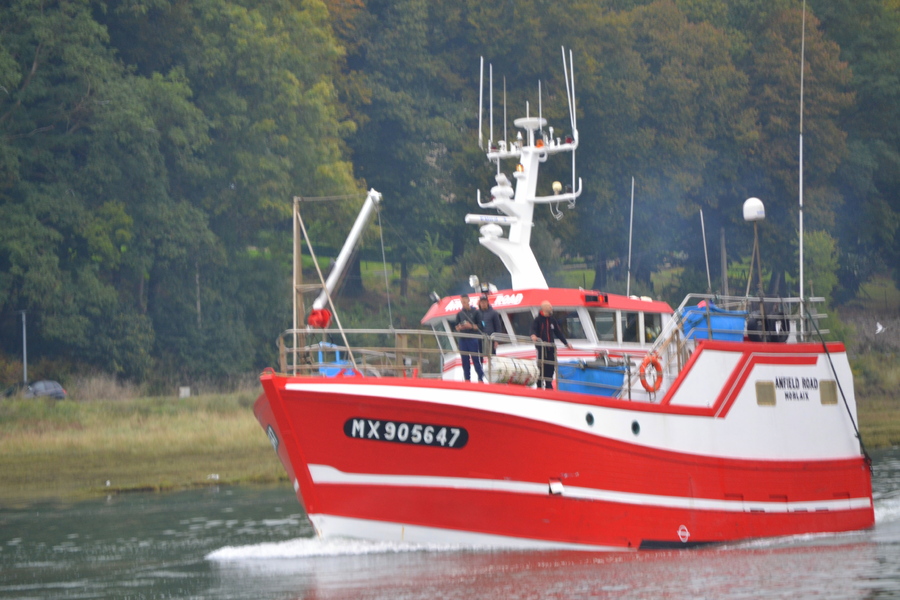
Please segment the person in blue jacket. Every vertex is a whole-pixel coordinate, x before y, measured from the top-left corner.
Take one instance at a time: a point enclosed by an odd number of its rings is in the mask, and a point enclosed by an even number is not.
[[[487,338],[484,344],[484,355],[489,356],[495,353],[498,345],[498,341],[489,339],[492,334],[497,333],[504,333],[504,329],[501,318],[499,313],[492,308],[487,295],[482,295],[479,300],[479,310],[481,314],[481,331]]]
[[[484,377],[480,354],[480,339],[472,337],[458,338],[459,347],[462,363],[463,373],[465,381],[470,381],[471,370],[470,363],[474,366],[479,382],[483,383]],[[456,316],[454,328],[458,333],[475,334],[480,334],[481,312],[470,307],[468,297],[462,296],[463,307]]]

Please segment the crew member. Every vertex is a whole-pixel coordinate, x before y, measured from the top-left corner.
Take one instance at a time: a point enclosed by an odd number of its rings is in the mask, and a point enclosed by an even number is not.
[[[504,331],[502,320],[499,313],[490,306],[488,295],[482,295],[479,300],[479,308],[481,315],[481,331],[486,337],[484,345],[484,354],[488,356],[494,354],[498,345],[498,340],[491,340],[490,336],[495,333],[503,333]]]
[[[558,321],[552,314],[553,307],[549,301],[543,301],[538,316],[534,319],[531,329],[531,339],[536,343],[537,357],[537,365],[541,374],[539,386],[549,390],[553,388],[552,381],[555,369],[556,357],[554,338],[559,340],[571,350],[573,346],[567,340]]]
[[[480,383],[484,382],[484,375],[480,355],[480,348],[479,339],[472,337],[462,337],[458,339],[463,369],[464,381],[470,381],[471,372],[470,363],[473,364]],[[472,309],[469,304],[468,296],[461,297],[463,307],[456,316],[455,323],[455,330],[460,333],[473,334],[480,334],[481,313],[476,309]]]

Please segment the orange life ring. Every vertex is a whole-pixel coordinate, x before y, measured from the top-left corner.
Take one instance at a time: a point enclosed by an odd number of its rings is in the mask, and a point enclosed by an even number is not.
[[[662,384],[662,370],[660,362],[658,358],[655,354],[648,354],[644,359],[639,369],[640,379],[641,382],[646,391],[653,393],[658,391]],[[646,373],[648,365],[652,365],[655,372],[655,378],[653,384],[649,384],[646,377]]]

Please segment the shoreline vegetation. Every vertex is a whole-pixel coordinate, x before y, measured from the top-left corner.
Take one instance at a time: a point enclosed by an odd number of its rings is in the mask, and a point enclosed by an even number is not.
[[[139,491],[167,491],[214,485],[271,484],[288,481],[286,474],[252,412],[252,406],[259,392],[244,391],[228,394],[211,394],[180,399],[169,397],[91,400],[0,399],[0,508],[46,501],[72,501],[105,495]]]
[[[0,400],[0,509],[43,502],[79,500],[106,495],[143,491],[171,491],[213,485],[260,485],[287,484],[287,476],[251,409],[261,387],[231,393],[207,394],[185,398],[161,397],[57,401],[49,399],[29,400],[18,398]],[[880,371],[880,383],[871,381],[872,366],[865,358],[854,362],[859,429],[868,451],[900,444],[900,413],[891,381],[900,377],[900,370]]]

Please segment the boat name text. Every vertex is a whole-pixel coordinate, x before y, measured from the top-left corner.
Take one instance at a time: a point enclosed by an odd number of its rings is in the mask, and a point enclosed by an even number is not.
[[[495,308],[506,306],[513,306],[521,304],[523,297],[522,293],[514,294],[498,294],[490,305]],[[462,309],[462,300],[459,298],[454,298],[448,302],[444,309],[447,312],[457,312]],[[477,299],[470,298],[470,307],[477,307]]]
[[[438,425],[401,422],[354,417],[347,420],[344,424],[344,432],[347,437],[379,441],[460,449],[468,443],[468,432],[463,428]]]
[[[783,391],[785,400],[809,400],[809,390],[818,390],[819,386],[819,382],[817,378],[800,377],[775,377],[775,388]]]

